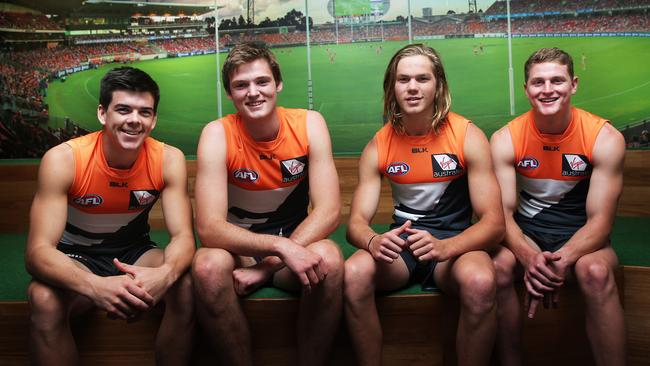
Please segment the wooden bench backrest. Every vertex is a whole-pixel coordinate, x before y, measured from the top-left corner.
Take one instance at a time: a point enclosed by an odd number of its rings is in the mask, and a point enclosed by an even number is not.
[[[29,210],[37,184],[38,164],[18,164],[16,165],[0,165],[0,232],[23,232],[27,230],[29,223]],[[624,188],[619,204],[617,215],[624,216],[650,216],[650,151],[627,151],[624,172]],[[358,181],[357,174],[357,168],[358,158],[353,157],[335,159],[336,166],[338,171],[341,190],[342,204],[342,223],[346,223],[349,217],[350,207],[353,193]],[[393,210],[389,184],[384,181],[382,187],[380,205],[374,219],[374,223],[390,223]],[[151,212],[150,221],[153,228],[157,229],[164,228],[164,222],[161,207],[159,202]],[[189,192],[194,206],[194,187],[196,172],[196,160],[188,161]]]

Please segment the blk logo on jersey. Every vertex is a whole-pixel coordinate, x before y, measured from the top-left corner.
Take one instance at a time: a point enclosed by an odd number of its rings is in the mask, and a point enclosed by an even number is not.
[[[288,183],[303,178],[307,172],[307,156],[302,156],[291,159],[282,160],[280,165],[282,176],[282,183]]]
[[[157,199],[159,195],[159,191],[155,190],[130,190],[130,195],[129,210],[133,210],[145,208],[153,204]]]
[[[533,157],[523,157],[517,164],[517,168],[530,170],[539,167],[539,163],[538,160]]]
[[[96,194],[90,194],[80,197],[76,198],[72,201],[76,204],[80,206],[87,207],[96,207],[103,203],[103,198],[100,196]]]
[[[435,154],[431,155],[433,171],[433,176],[436,178],[440,178],[452,176],[459,175],[463,172],[463,167],[459,164],[457,156],[454,154]]]
[[[394,162],[390,164],[389,164],[386,169],[386,174],[390,176],[402,176],[408,173],[410,169],[409,165],[407,163],[401,162]]]
[[[590,174],[592,168],[590,163],[586,156],[577,154],[562,154],[562,176],[586,176]]]
[[[245,182],[253,183],[258,180],[259,176],[259,174],[255,171],[250,169],[242,168],[238,169],[233,172],[233,177],[237,180]]]

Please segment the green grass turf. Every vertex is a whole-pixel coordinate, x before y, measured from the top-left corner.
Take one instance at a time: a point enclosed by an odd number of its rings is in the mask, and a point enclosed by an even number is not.
[[[529,106],[523,91],[523,65],[527,57],[537,48],[557,46],[571,53],[575,59],[576,73],[580,80],[577,94],[573,98],[574,105],[610,119],[617,128],[650,117],[650,69],[647,65],[650,58],[650,38],[546,38],[513,40],[513,60],[515,81],[516,115],[525,112]],[[347,44],[311,47],[314,108],[322,113],[328,122],[335,155],[357,155],[381,125],[383,73],[390,58],[405,42],[382,42],[383,52],[377,56],[375,49],[380,43]],[[480,41],[476,39],[451,39],[425,42],[438,50],[443,60],[453,98],[452,109],[474,121],[488,136],[512,118],[509,114],[507,44],[505,39],[483,39],[485,53],[474,56],[471,48]],[[216,59],[214,55],[138,62],[132,65],[147,71],[160,84],[162,97],[159,112],[159,122],[152,136],[183,149],[186,155],[194,155],[199,134],[205,123],[217,117],[216,86]],[[53,82],[49,87],[47,100],[52,117],[67,117],[92,130],[100,128],[96,116],[99,82],[105,71],[117,65],[105,65],[96,70],[85,71],[69,76],[65,83]],[[279,97],[279,104],[289,107],[307,107],[307,92],[306,47],[274,49],[283,70],[284,88]],[[235,112],[223,91],[223,114]],[[335,64],[330,64],[326,48],[337,53]],[[580,59],[583,52],[587,57],[586,70],[582,70]]]
[[[5,234],[0,234],[0,245],[3,249],[3,256],[0,256],[0,301],[26,301],[26,290],[30,277],[24,269],[24,250],[26,238],[25,234]],[[647,239],[650,235],[650,218],[644,217],[617,217],[614,226],[611,237],[614,248],[618,256],[620,265],[650,266],[650,248],[647,244]],[[346,242],[345,235],[346,226],[342,225],[329,237],[341,246],[344,257],[348,258],[356,249]],[[264,287],[250,296],[254,298],[267,298],[293,296],[288,293],[273,287]],[[151,235],[152,239],[164,247],[169,239],[167,231],[153,231]],[[413,294],[422,293],[418,285],[413,285],[394,293],[403,294]],[[386,230],[387,225],[377,225],[373,228],[378,231]]]

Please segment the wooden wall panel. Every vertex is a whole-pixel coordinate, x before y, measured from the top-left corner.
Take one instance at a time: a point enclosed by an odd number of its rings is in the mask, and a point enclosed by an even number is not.
[[[16,165],[0,165],[0,221],[0,232],[23,232],[27,230],[29,218],[29,209],[36,187],[38,164],[21,164]],[[624,172],[624,188],[619,204],[617,215],[628,216],[650,216],[650,151],[635,151],[627,151]],[[334,159],[338,171],[341,190],[342,210],[341,224],[346,224],[349,218],[350,207],[353,194],[358,182],[357,171],[358,157],[342,157]],[[379,208],[373,222],[383,224],[391,223],[393,210],[389,184],[383,179]],[[152,210],[150,224],[155,229],[165,228],[160,203]],[[187,161],[188,168],[188,186],[191,198],[194,199],[194,187],[196,172],[196,160]]]

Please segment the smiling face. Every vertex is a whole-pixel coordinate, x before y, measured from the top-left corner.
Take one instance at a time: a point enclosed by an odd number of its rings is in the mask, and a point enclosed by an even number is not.
[[[395,97],[405,121],[412,119],[423,119],[430,123],[433,115],[433,105],[436,93],[437,81],[434,75],[432,62],[429,58],[423,55],[405,57],[399,61],[396,68],[395,93]]]
[[[545,118],[560,117],[564,117],[570,112],[571,104],[571,97],[577,90],[578,78],[570,75],[568,67],[557,62],[545,62],[534,64],[530,68],[525,86],[525,92],[536,115]]]
[[[238,112],[245,121],[256,120],[262,120],[270,117],[275,111],[277,99],[277,93],[282,90],[282,82],[276,83],[269,63],[264,59],[257,59],[251,62],[243,64],[235,68],[230,77],[230,92],[227,97],[232,100],[235,107]]]
[[[98,108],[97,116],[103,127],[105,139],[104,149],[107,155],[118,152],[122,152],[127,154],[138,151],[156,124],[156,114],[154,110],[154,98],[150,92],[137,92],[121,90],[117,90],[112,92],[112,100],[106,109],[100,104]]]

